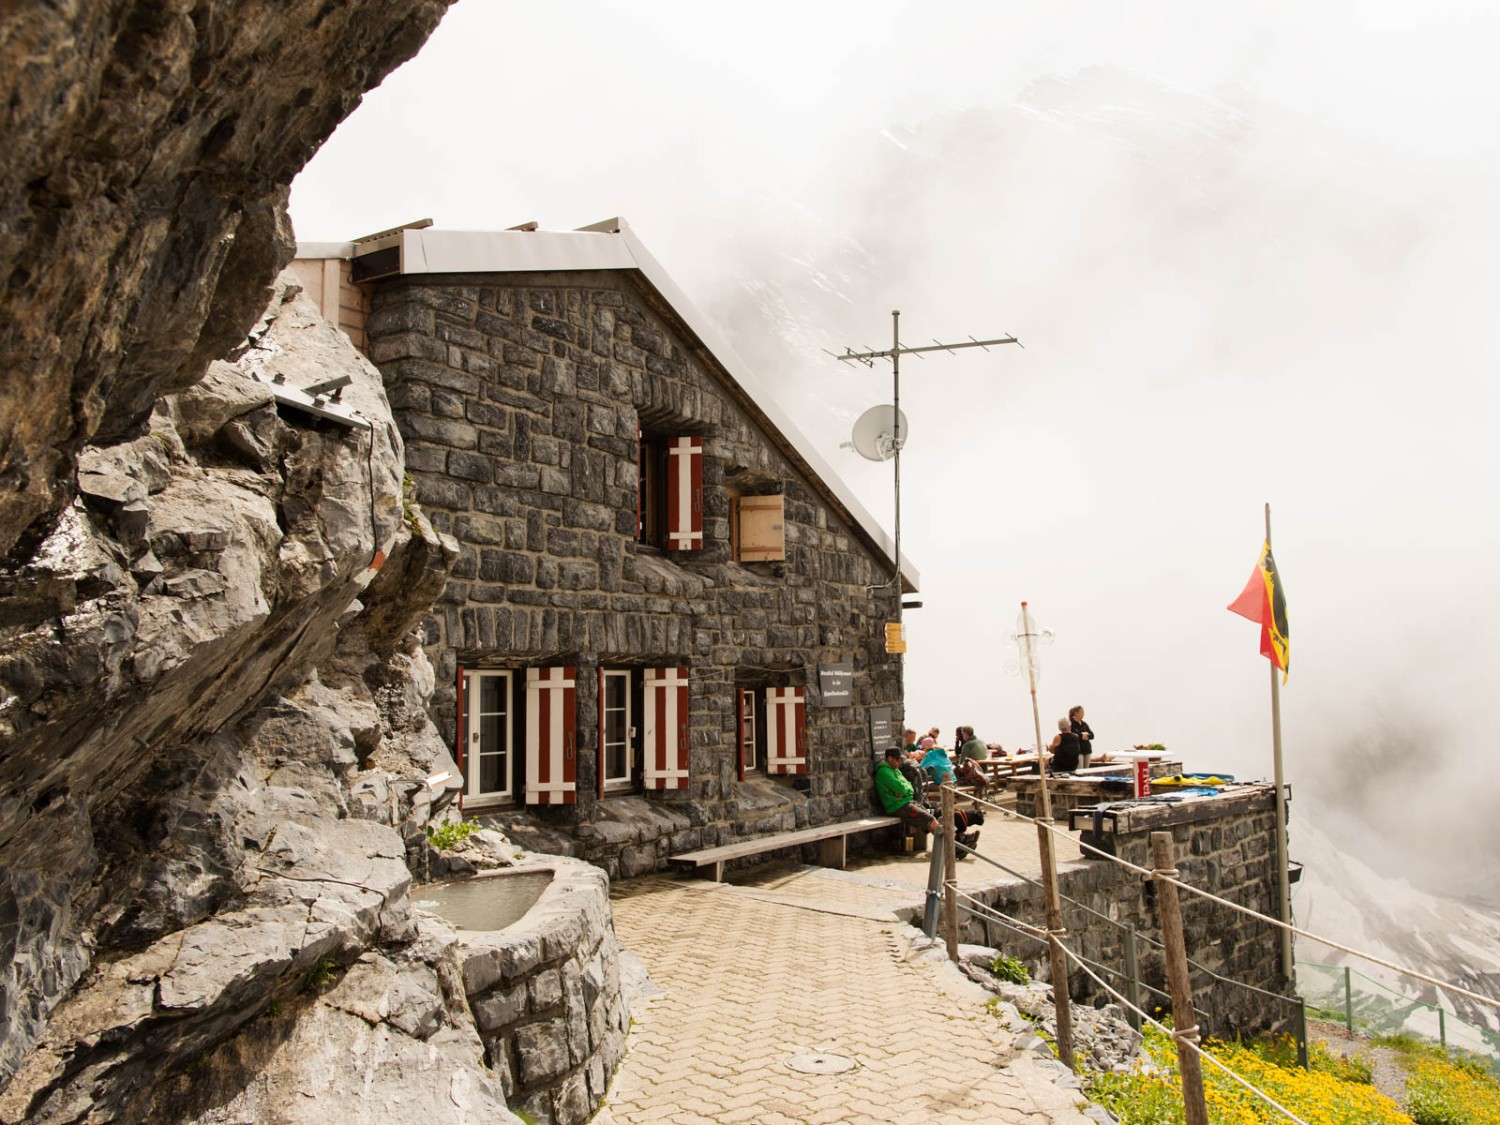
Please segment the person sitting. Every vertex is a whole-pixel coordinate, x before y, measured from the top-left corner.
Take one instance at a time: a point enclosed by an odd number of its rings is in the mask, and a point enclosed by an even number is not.
[[[956,777],[951,762],[945,749],[936,745],[931,737],[922,738],[920,745],[924,753],[919,763],[921,770],[939,784],[956,782]]]
[[[916,791],[903,772],[903,754],[898,747],[890,747],[885,751],[884,760],[877,768],[875,774],[875,785],[881,805],[887,815],[896,816],[907,826],[920,832],[935,833],[940,829],[938,819],[916,799]]]
[[[959,757],[972,760],[982,760],[990,756],[986,744],[975,736],[974,727],[965,725],[958,728],[958,736],[962,740],[958,748]]]
[[[914,729],[906,729],[903,734],[903,741],[904,753],[909,757],[920,757],[922,752],[920,748],[918,737]]]
[[[1058,733],[1051,742],[1048,748],[1052,755],[1048,772],[1053,774],[1070,773],[1078,770],[1083,743],[1078,733],[1073,731],[1070,720],[1066,717],[1058,720]]]

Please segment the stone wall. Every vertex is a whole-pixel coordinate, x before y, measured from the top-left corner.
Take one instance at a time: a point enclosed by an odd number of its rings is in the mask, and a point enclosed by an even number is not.
[[[465,991],[484,1045],[487,1065],[500,1077],[507,1105],[538,1121],[570,1125],[587,1120],[599,1106],[623,1052],[630,1017],[621,987],[619,949],[613,932],[606,877],[596,866],[549,856],[544,862],[553,872],[553,882],[523,919],[502,931],[490,933],[460,932],[458,946]]]
[[[1281,996],[1291,992],[1280,972],[1280,940],[1274,927],[1198,895],[1180,892],[1187,956],[1200,967],[1193,970],[1194,990],[1207,1033],[1225,1035],[1283,1026],[1294,1006],[1225,981],[1230,980]],[[1259,787],[1240,798],[1184,802],[1172,826],[1175,859],[1183,881],[1271,917],[1278,916],[1275,862],[1275,819],[1271,788]],[[1169,1005],[1159,942],[1161,926],[1154,888],[1147,878],[1109,861],[1096,859],[1061,866],[1058,878],[1068,945],[1085,958],[1111,970],[1100,975],[1120,989],[1125,961],[1125,926],[1136,930],[1141,981],[1162,994],[1143,992],[1144,1006]],[[1035,977],[1049,977],[1046,945],[992,920],[964,916],[961,940],[997,947],[1025,960]],[[1045,905],[1040,887],[1010,880],[974,894],[999,913],[1044,927]],[[1114,835],[1110,842],[1119,858],[1148,870],[1152,868],[1148,830]],[[1070,974],[1070,993],[1075,1000],[1092,1002],[1104,992],[1076,968]]]
[[[426,634],[441,686],[433,702],[440,727],[453,734],[456,678],[458,666],[519,667],[546,661],[577,665],[578,805],[527,811],[530,822],[574,836],[584,856],[622,854],[605,827],[592,833],[574,828],[620,820],[656,863],[686,838],[707,846],[760,828],[765,815],[745,813],[736,766],[735,682],[806,688],[810,775],[796,787],[776,778],[778,810],[800,825],[866,814],[871,809],[873,757],[866,725],[870,705],[890,706],[900,723],[899,662],[884,652],[883,624],[894,614],[894,591],[869,591],[889,575],[836,502],[771,435],[757,409],[719,373],[700,345],[630,274],[580,273],[399,278],[379,284],[367,326],[370,357],[380,366],[407,449],[408,470],[435,527],[456,537],[463,548]],[[668,823],[652,832],[643,817],[611,815],[596,799],[597,676],[601,664],[689,666],[692,748],[688,789],[647,794],[645,800],[687,821],[687,836]],[[705,547],[695,552],[653,551],[636,543],[638,425],[648,433],[702,435]],[[731,494],[777,492],[785,496],[786,561],[736,564],[729,543]],[[815,668],[837,660],[854,665],[852,707],[822,708]]]

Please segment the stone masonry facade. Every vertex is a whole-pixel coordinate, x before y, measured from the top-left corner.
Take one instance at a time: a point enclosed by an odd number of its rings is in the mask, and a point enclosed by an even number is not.
[[[869,708],[888,707],[897,730],[901,720],[899,658],[885,653],[883,626],[894,617],[894,588],[871,590],[889,577],[889,565],[841,505],[649,285],[628,271],[402,276],[375,285],[367,330],[369,356],[380,367],[405,446],[412,489],[436,528],[457,538],[462,553],[425,629],[439,684],[433,703],[440,728],[452,739],[459,720],[459,669],[576,666],[577,796],[574,804],[488,809],[509,833],[599,862],[614,876],[662,867],[672,852],[730,841],[736,836],[867,815],[873,799]],[[691,748],[687,788],[598,796],[599,667],[688,667]],[[654,549],[637,541],[640,436],[692,435],[702,439],[703,548],[693,551]],[[796,778],[737,773],[739,688],[796,687],[805,690],[808,773]],[[771,494],[783,496],[785,559],[737,563],[729,538],[733,497]],[[835,662],[853,666],[850,707],[823,707],[817,668]]]
[[[1275,927],[1199,895],[1179,892],[1184,934],[1204,1033],[1227,1037],[1274,1028],[1288,1030],[1297,1004],[1280,999],[1290,994],[1289,983],[1279,974],[1280,941]],[[1126,927],[1135,930],[1143,1007],[1170,1006],[1161,947],[1161,920],[1151,880],[1110,861],[1088,860],[1059,870],[1059,886],[1068,941],[1116,990],[1124,987]],[[1160,830],[1172,832],[1175,861],[1184,883],[1213,890],[1217,896],[1270,917],[1278,916],[1273,791],[1269,787],[1236,800],[1184,803],[1178,822]],[[1048,958],[1045,944],[998,923],[965,916],[961,940],[997,947],[1027,961],[1032,973],[1046,979]],[[1039,885],[1009,880],[974,895],[1001,914],[1045,927],[1045,903]],[[1107,848],[1126,862],[1152,870],[1149,830],[1107,836]],[[1070,973],[1070,994],[1078,1001],[1113,999],[1076,967]],[[1082,842],[1096,845],[1104,841],[1086,832]]]

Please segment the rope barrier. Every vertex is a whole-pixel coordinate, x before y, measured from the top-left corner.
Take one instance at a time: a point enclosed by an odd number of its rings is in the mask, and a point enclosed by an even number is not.
[[[1406,967],[1266,915],[1186,883],[1175,877],[1167,876],[1167,881],[1182,889],[1265,923],[1357,957],[1493,1008],[1500,1009],[1500,999],[1490,997]],[[1039,826],[1052,833],[1077,844],[1080,849],[1117,864],[1132,872],[1148,877],[1155,876],[1155,872],[1073,839],[1070,830],[1058,828],[1054,822],[1029,817],[979,797],[970,797],[973,801],[1017,820]],[[945,783],[943,788],[951,788],[955,788]]]
[[[1189,1049],[1201,1060],[1205,1059],[1238,1083],[1298,1125],[1310,1125],[1298,1116],[1203,1049],[1196,1041],[1198,1027],[1186,1028],[1180,1033],[1166,1027],[1138,1007],[1132,1004],[1084,964],[1083,960],[1064,947],[1064,952],[1079,965],[1080,969],[1123,1005],[1137,1013],[1141,1018]]]

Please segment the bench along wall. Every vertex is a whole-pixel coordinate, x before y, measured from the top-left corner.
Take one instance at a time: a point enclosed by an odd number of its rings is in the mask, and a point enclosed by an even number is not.
[[[440,681],[433,706],[464,762],[467,811],[493,817],[522,841],[595,859],[616,875],[661,867],[673,851],[729,842],[736,834],[802,827],[870,812],[874,762],[868,724],[870,707],[887,706],[900,727],[899,663],[884,652],[884,622],[893,616],[895,591],[868,589],[889,577],[886,564],[745,395],[654,292],[628,272],[581,271],[552,274],[407,275],[377,282],[366,327],[369,355],[380,367],[404,439],[412,490],[438,529],[456,536],[463,550],[425,635]],[[846,706],[824,707],[817,669],[836,663],[852,668]]]
[[[1125,813],[1101,835],[1086,831],[1082,842],[1100,847],[1137,866],[1151,870],[1150,832],[1170,829],[1182,881],[1270,917],[1278,917],[1273,787],[1258,786],[1209,798]],[[1212,974],[1281,996],[1290,994],[1290,983],[1280,974],[1280,942],[1276,928],[1197,894],[1179,893],[1188,957],[1203,968],[1191,971],[1204,1032],[1222,1036],[1288,1026],[1294,1006],[1263,993],[1225,983]],[[1124,926],[1159,942],[1162,927],[1151,880],[1108,861],[1095,859],[1063,866],[1058,874],[1068,943],[1080,955],[1113,971],[1100,974],[1120,991],[1125,967]],[[999,924],[965,916],[960,940],[998,947],[1026,961],[1034,977],[1048,978],[1046,945]],[[1040,888],[1014,880],[973,894],[999,912],[1045,928],[1045,904]],[[1163,995],[1142,991],[1143,1007],[1170,1006],[1160,947],[1138,939],[1140,979]],[[1109,998],[1085,973],[1070,972],[1070,995],[1080,1003]],[[1111,920],[1112,926],[1084,906]]]

